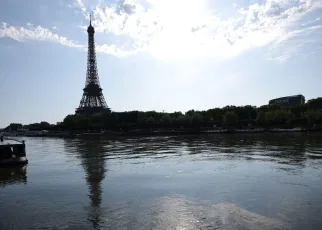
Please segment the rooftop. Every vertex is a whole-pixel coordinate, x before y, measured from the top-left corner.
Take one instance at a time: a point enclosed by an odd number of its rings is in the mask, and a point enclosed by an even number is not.
[[[299,94],[297,95],[285,96],[272,99],[272,100],[285,98],[289,98],[300,97],[305,97],[301,94]]]
[[[22,143],[23,142],[18,140],[6,138],[4,137],[2,142],[0,138],[0,146],[11,145],[21,145]]]

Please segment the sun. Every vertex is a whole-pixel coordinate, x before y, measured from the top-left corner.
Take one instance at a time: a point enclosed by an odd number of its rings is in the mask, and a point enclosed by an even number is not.
[[[186,56],[188,52],[195,50],[201,49],[202,38],[196,36],[193,32],[193,28],[202,26],[206,23],[208,14],[207,13],[206,0],[156,0],[152,1],[152,11],[158,19],[160,30],[158,31],[150,42],[149,51],[160,58],[165,59],[172,59]]]

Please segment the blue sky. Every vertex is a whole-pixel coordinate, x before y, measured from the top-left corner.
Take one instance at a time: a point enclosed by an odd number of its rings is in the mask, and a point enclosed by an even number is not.
[[[85,83],[87,38],[86,28],[89,23],[89,13],[93,14],[93,25],[96,31],[95,35],[100,82],[108,105],[114,111],[140,110],[173,111],[201,110],[228,105],[264,105],[272,98],[301,93],[308,99],[322,96],[322,0],[136,0],[119,0],[115,1],[99,0],[2,0],[0,11],[0,110],[1,116],[0,127],[4,127],[11,122],[20,122],[25,124],[43,121],[54,123],[73,113],[79,104]]]

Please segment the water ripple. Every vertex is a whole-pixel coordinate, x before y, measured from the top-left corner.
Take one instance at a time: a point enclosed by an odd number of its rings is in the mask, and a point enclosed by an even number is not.
[[[30,163],[26,167],[9,169],[0,169],[0,229],[225,229],[318,229],[322,224],[321,216],[322,204],[321,194],[322,190],[322,139],[320,134],[267,134],[261,135],[218,135],[199,137],[150,137],[109,139],[92,137],[87,139],[27,138],[27,152]]]

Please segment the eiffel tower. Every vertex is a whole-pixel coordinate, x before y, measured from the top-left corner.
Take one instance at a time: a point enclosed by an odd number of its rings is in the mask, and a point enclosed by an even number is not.
[[[100,86],[98,73],[97,66],[95,48],[94,35],[95,31],[93,26],[91,24],[91,15],[90,17],[90,24],[87,29],[88,35],[88,45],[87,68],[85,88],[83,90],[83,95],[78,108],[76,110],[76,114],[86,115],[90,115],[103,112],[105,111],[109,112],[110,110],[107,105],[102,92],[102,88]]]

